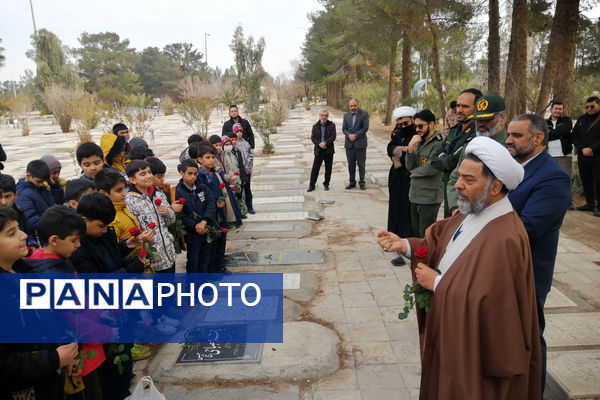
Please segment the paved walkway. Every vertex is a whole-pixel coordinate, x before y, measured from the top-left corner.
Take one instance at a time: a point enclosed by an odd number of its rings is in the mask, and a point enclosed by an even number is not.
[[[309,140],[310,128],[317,119],[318,108],[309,111],[295,109],[277,135],[271,136],[277,149],[274,155],[256,157],[253,184],[257,214],[244,221],[243,227],[229,235],[228,252],[258,252],[258,264],[231,268],[236,271],[302,273],[300,289],[287,289],[285,293],[289,301],[284,317],[316,322],[334,330],[340,339],[338,350],[340,364],[337,372],[322,378],[288,379],[282,382],[275,373],[269,379],[236,381],[198,379],[198,384],[159,384],[168,399],[214,398],[219,399],[418,399],[420,372],[416,323],[413,313],[406,322],[398,320],[404,285],[411,280],[407,267],[393,267],[389,262],[394,256],[381,251],[376,244],[375,234],[387,225],[387,176],[389,161],[385,153],[386,141],[370,136],[367,156],[368,190],[345,190],[347,175],[340,118],[332,118],[339,128],[331,190],[323,192],[322,183],[323,166],[316,192],[306,193],[312,158],[312,145]],[[600,281],[599,253],[562,235],[556,269],[554,286],[547,303],[547,335],[550,374],[547,398],[600,398],[600,292],[597,288]],[[18,155],[19,161],[7,161],[5,172],[22,177],[26,161],[52,151],[63,163],[65,177],[76,173],[68,152],[74,148],[73,134],[41,135],[58,128],[42,120],[27,139],[0,128],[0,139],[10,159]],[[158,117],[153,121],[154,141],[151,146],[168,167],[167,181],[174,184],[178,179],[176,169],[177,159],[190,132],[175,115]],[[307,262],[283,266],[272,261],[271,253],[301,251],[324,251],[324,263]],[[210,132],[219,132],[222,115],[215,113]],[[152,363],[145,361],[135,365],[140,373],[153,370]],[[324,218],[316,222],[310,219],[320,215]],[[293,366],[297,358],[290,358],[287,362]],[[264,353],[272,349],[266,344]],[[100,131],[93,134],[98,140]]]

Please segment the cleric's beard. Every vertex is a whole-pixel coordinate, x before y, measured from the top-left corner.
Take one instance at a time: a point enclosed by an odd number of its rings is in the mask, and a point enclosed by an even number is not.
[[[475,199],[467,200],[461,200],[460,197],[457,201],[458,208],[461,213],[466,215],[471,214],[479,214],[486,206],[488,196],[493,179],[490,177],[487,182],[481,195]],[[459,196],[462,192],[458,191]]]

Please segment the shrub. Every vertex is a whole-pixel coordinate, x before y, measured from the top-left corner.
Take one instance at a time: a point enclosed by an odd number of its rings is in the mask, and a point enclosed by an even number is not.
[[[386,103],[387,88],[382,84],[371,82],[358,82],[356,83],[349,84],[344,87],[344,92],[348,98],[355,97],[359,100],[361,109],[367,112],[371,115],[376,113],[381,103]]]
[[[42,96],[44,102],[52,112],[55,119],[63,132],[70,132],[76,103],[83,97],[85,93],[82,89],[76,88],[67,88],[57,84],[53,84],[46,88]]]
[[[78,138],[78,146],[83,143],[93,141],[90,132],[99,122],[103,109],[94,96],[89,94],[86,94],[75,102],[73,110],[73,117]]]
[[[161,101],[161,105],[163,109],[164,115],[169,116],[167,115],[172,115],[174,114],[175,104],[171,98],[170,97],[166,97]]]
[[[21,131],[23,136],[28,136],[31,130],[29,126],[28,113],[32,110],[34,102],[33,98],[25,93],[20,93],[15,96],[8,96],[4,103],[9,108],[11,117],[17,120],[21,126]]]
[[[179,114],[183,117],[183,122],[191,128],[195,133],[200,135],[205,139],[207,139],[211,113],[216,102],[211,98],[205,97],[199,97],[185,101],[179,108]]]
[[[289,103],[285,100],[279,100],[274,102],[271,106],[274,120],[276,126],[281,126],[288,117],[290,108]]]
[[[266,106],[261,110],[250,115],[249,117],[253,125],[260,135],[263,140],[263,147],[262,149],[264,154],[270,154],[274,152],[274,147],[270,140],[270,135],[277,132],[277,125],[275,112],[271,106]]]

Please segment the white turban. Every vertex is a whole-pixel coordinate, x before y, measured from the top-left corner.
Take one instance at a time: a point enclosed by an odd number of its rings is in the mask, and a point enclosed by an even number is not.
[[[395,121],[401,118],[406,117],[412,117],[416,114],[416,110],[413,108],[409,106],[402,106],[395,109],[394,108],[393,115],[393,120]]]
[[[478,157],[509,190],[513,190],[522,182],[524,175],[524,169],[511,155],[507,149],[501,144],[490,137],[479,136],[472,139],[465,149],[465,154],[472,154]]]

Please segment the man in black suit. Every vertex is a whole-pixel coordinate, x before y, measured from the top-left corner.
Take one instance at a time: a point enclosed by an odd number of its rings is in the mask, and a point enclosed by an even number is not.
[[[329,112],[325,109],[320,111],[319,116],[319,120],[312,128],[311,140],[314,144],[314,153],[315,157],[312,167],[308,192],[314,191],[320,168],[324,160],[325,164],[325,175],[323,185],[325,191],[329,190],[329,186],[332,170],[333,159],[335,151],[334,146],[334,142],[336,138],[336,128],[334,123],[328,120]]]
[[[237,105],[229,105],[229,113],[230,119],[224,122],[222,129],[222,136],[225,136],[233,132],[233,125],[236,123],[241,123],[243,130],[243,139],[249,143],[252,150],[255,148],[255,144],[254,135],[250,123],[239,115],[239,111]]]
[[[359,109],[359,103],[356,98],[352,98],[349,103],[350,111],[345,114],[343,118],[342,132],[345,136],[344,148],[346,149],[346,155],[348,164],[349,176],[349,183],[346,189],[351,189],[356,187],[356,181],[355,176],[357,163],[358,164],[359,174],[359,185],[361,190],[366,190],[365,179],[365,170],[367,139],[367,133],[369,126],[369,116],[367,112]]]

